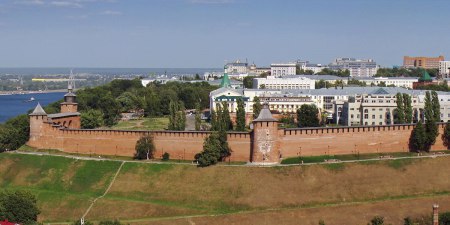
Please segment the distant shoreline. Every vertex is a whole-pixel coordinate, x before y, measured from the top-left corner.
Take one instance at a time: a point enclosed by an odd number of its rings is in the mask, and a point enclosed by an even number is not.
[[[67,92],[67,89],[59,89],[57,90],[36,91],[0,91],[0,95],[14,95],[31,94],[41,94],[50,93],[63,92]]]

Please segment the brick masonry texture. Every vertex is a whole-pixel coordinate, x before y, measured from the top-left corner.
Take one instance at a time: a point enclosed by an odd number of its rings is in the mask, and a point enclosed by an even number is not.
[[[403,152],[409,151],[408,144],[414,125],[400,125],[353,127],[319,128],[291,129],[277,129],[277,122],[254,122],[254,130],[250,132],[228,132],[228,143],[232,150],[231,161],[274,162],[278,162],[281,158],[301,156],[376,153]],[[47,116],[30,116],[30,138],[28,142],[29,146],[41,149],[55,149],[71,153],[125,156],[133,156],[135,151],[135,144],[140,137],[149,134],[153,136],[156,149],[155,157],[159,159],[164,152],[168,152],[172,159],[193,160],[196,153],[201,152],[204,140],[210,132],[200,131],[137,131],[115,130],[87,130],[79,129],[79,116],[68,117],[55,120],[60,124],[72,124],[69,129],[56,124],[47,122]],[[259,151],[262,141],[268,144],[267,140],[263,140],[257,137],[262,133],[270,134],[270,143],[271,151],[268,158],[263,156]],[[439,135],[432,147],[434,151],[448,149],[444,146],[441,136],[445,124],[439,124]]]

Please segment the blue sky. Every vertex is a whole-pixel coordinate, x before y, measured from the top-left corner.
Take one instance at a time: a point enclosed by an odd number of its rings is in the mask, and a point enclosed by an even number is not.
[[[327,64],[337,57],[372,58],[383,66],[401,65],[403,55],[437,56],[441,54],[450,57],[450,1],[444,0],[261,0],[40,0],[0,0],[0,67],[218,67],[222,67],[225,60],[246,59],[260,66],[266,66],[273,62],[281,62],[301,59]]]

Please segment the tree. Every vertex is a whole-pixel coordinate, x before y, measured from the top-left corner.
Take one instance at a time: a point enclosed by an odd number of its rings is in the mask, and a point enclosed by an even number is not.
[[[176,115],[179,110],[179,106],[176,101],[170,101],[169,106],[169,122],[168,129],[171,130],[176,130],[177,126]]]
[[[318,116],[319,112],[316,106],[312,104],[303,104],[297,111],[297,116],[298,126],[301,127],[316,127],[320,126],[320,122]]]
[[[35,224],[37,221],[37,216],[41,213],[37,206],[37,200],[35,196],[29,192],[19,190],[14,192],[0,192],[0,219],[7,219],[13,222],[23,224]]]
[[[403,100],[403,95],[401,93],[397,93],[396,96],[397,109],[396,111],[397,119],[396,124],[404,124],[405,122],[405,112]]]
[[[450,123],[447,122],[445,127],[444,129],[444,133],[442,134],[442,138],[444,145],[448,148],[446,149],[450,149]]]
[[[432,101],[432,107],[434,119],[435,122],[439,122],[440,120],[440,106],[438,94],[437,95],[436,91],[432,91],[431,93]]]
[[[203,151],[195,156],[196,159],[200,167],[204,167],[216,164],[219,161],[221,148],[221,144],[219,138],[219,134],[218,132],[214,132],[209,135],[209,136],[205,138],[203,146]]]
[[[375,216],[371,221],[371,225],[383,225],[384,223],[384,217],[379,216]]]
[[[262,107],[259,97],[255,96],[253,100],[253,118],[256,119],[259,115],[262,108]]]
[[[425,97],[425,105],[424,112],[426,121],[425,122],[426,145],[426,147],[422,150],[426,151],[429,151],[431,147],[435,142],[436,138],[438,135],[438,126],[436,123],[436,118],[440,116],[439,103],[437,98],[437,94],[432,94],[431,95],[429,91],[427,91]]]
[[[154,156],[155,149],[153,141],[153,137],[150,135],[145,135],[138,140],[135,147],[136,152],[135,155],[135,159],[146,159],[148,160],[153,158]]]
[[[245,88],[253,88],[253,79],[256,77],[252,76],[246,76],[248,77],[244,77],[243,80],[243,84]]]
[[[186,122],[186,116],[184,104],[181,102],[179,102],[180,107],[179,105],[180,110],[176,113],[176,130],[183,131],[185,130]]]
[[[421,121],[419,121],[416,125],[411,134],[410,140],[409,141],[410,149],[417,152],[422,151],[426,149],[426,141],[427,137],[426,136],[425,129]]]
[[[407,123],[412,123],[412,118],[413,114],[411,96],[409,94],[403,93],[403,103],[404,107],[405,121]]]
[[[223,102],[222,105],[222,111],[221,115],[222,117],[222,121],[221,123],[223,127],[222,130],[228,131],[233,129],[233,124],[232,124],[229,110],[228,106],[228,102]]]
[[[201,122],[201,114],[200,103],[196,103],[195,118],[195,130],[198,131],[200,130]]]
[[[237,101],[236,121],[236,130],[239,131],[245,131],[245,127],[246,123],[245,118],[246,114],[244,106],[244,102],[242,98],[238,98]]]
[[[93,129],[99,127],[101,127],[103,124],[103,115],[101,111],[99,110],[94,109],[90,109],[86,111],[81,113],[81,128],[84,129]]]
[[[171,130],[185,130],[185,126],[186,120],[185,110],[184,106],[182,102],[175,101],[171,101],[169,104],[169,122],[168,129]]]

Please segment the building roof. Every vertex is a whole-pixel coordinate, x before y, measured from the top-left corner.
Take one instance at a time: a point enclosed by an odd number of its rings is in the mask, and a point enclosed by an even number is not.
[[[249,91],[266,93],[268,95],[265,97],[278,96],[291,96],[314,95],[318,95],[341,96],[347,95],[346,96],[366,94],[370,94],[374,95],[385,94],[394,95],[398,93],[404,93],[412,95],[425,95],[426,90],[412,90],[400,87],[345,87],[341,88],[332,88],[310,89],[245,89],[244,92],[249,92]],[[438,95],[450,95],[450,92],[437,91]],[[240,91],[237,88],[236,91]]]
[[[230,81],[227,73],[224,73],[224,77],[223,75],[222,80],[220,86],[223,87],[227,88],[225,87],[231,87]]]
[[[423,70],[423,74],[421,78],[419,78],[419,81],[424,82],[428,81],[428,82],[432,81],[432,79],[428,72],[425,70]]]
[[[68,112],[66,113],[62,113],[50,114],[49,113],[48,118],[59,118],[66,117],[77,116],[82,115],[78,112]]]
[[[278,121],[274,118],[273,118],[272,114],[269,109],[268,103],[266,101],[264,104],[263,102],[263,107],[259,114],[257,119],[253,120],[255,122],[265,122]]]
[[[33,112],[30,114],[28,115],[47,115],[47,114],[41,106],[40,103],[38,103]]]

